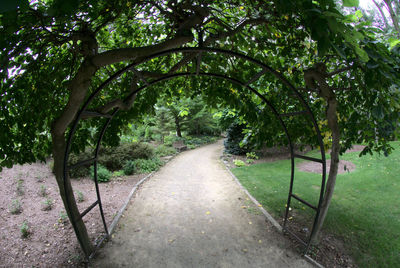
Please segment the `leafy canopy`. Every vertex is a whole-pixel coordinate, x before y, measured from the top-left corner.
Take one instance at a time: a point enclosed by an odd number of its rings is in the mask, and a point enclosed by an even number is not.
[[[348,72],[339,73],[328,82],[337,89],[338,109],[344,149],[354,143],[369,142],[368,150],[388,150],[387,141],[393,137],[393,132],[398,126],[399,110],[399,47],[389,50],[387,45],[375,40],[376,30],[368,21],[361,20],[359,13],[344,15],[334,0],[312,1],[308,0],[288,1],[284,0],[264,1],[184,1],[82,0],[22,1],[11,1],[0,10],[0,83],[0,167],[46,159],[53,146],[50,131],[69,108],[75,105],[79,108],[90,93],[113,73],[132,62],[141,62],[141,57],[165,49],[182,46],[197,46],[202,38],[204,46],[222,48],[242,53],[264,62],[286,77],[298,88],[304,88],[303,71],[319,62],[324,62],[330,72],[348,67]],[[190,95],[202,94],[210,106],[221,104],[234,109],[253,125],[258,138],[275,142],[282,140],[282,131],[265,105],[246,90],[226,81],[208,78],[190,78],[191,86],[186,88]],[[105,143],[118,144],[118,135],[126,124],[150,111],[162,92],[180,97],[180,92],[170,83],[167,88],[150,87],[138,94],[131,109],[118,113],[105,137]],[[257,66],[237,58],[205,53],[202,57],[202,71],[224,74],[246,82],[260,70]],[[196,67],[193,56],[178,54],[158,58],[140,64],[137,69],[148,81],[163,73],[181,71],[194,72]],[[279,112],[292,112],[299,105],[289,95],[289,91],[271,75],[266,74],[252,84],[274,104]],[[100,110],[117,99],[127,97],[132,89],[132,83],[144,84],[130,71],[109,84],[89,107],[94,110]],[[103,121],[92,119],[81,123],[74,141],[74,148],[81,150],[88,145]],[[288,121],[296,140],[311,143],[312,128],[305,128],[302,121]],[[302,92],[319,120],[324,121],[325,102],[314,93]],[[343,6],[357,6],[358,0],[343,0]],[[73,118],[77,110],[67,115]]]

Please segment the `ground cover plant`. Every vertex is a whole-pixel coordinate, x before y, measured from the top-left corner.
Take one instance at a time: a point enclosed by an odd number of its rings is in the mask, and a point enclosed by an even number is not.
[[[0,267],[85,267],[81,263],[83,256],[77,240],[73,239],[74,232],[62,203],[54,177],[47,163],[36,163],[35,164],[17,165],[10,169],[3,169],[0,175]],[[129,195],[136,183],[145,177],[145,175],[134,175],[116,178],[107,183],[99,183],[103,208],[107,225],[109,226]],[[97,198],[93,180],[88,177],[72,180],[76,201],[81,212],[90,206]],[[98,207],[94,209],[85,216],[85,221],[88,223],[91,241],[96,241],[104,230]],[[16,179],[21,170],[24,174],[24,185],[25,193],[22,197],[16,194]],[[46,185],[46,196],[40,196],[41,185]],[[49,204],[53,207],[49,210],[41,210]],[[37,181],[37,177],[41,177],[41,181]]]
[[[359,152],[344,153],[342,159],[353,162],[356,166],[355,171],[339,174],[331,207],[325,223],[324,232],[333,234],[343,240],[346,248],[351,254],[359,267],[397,267],[400,263],[400,239],[399,235],[400,225],[400,212],[399,199],[400,185],[398,174],[400,174],[400,141],[390,143],[395,149],[393,153],[387,157],[380,155],[367,156],[359,157]],[[284,212],[288,192],[290,173],[290,160],[283,160],[236,168],[232,170],[241,182],[258,201],[281,222]],[[317,201],[321,176],[318,174],[296,170],[295,193],[314,205]],[[291,212],[294,218],[310,213],[299,203],[295,201],[291,207]]]

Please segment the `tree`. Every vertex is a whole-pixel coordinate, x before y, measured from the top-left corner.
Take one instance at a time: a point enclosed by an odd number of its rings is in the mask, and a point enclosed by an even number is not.
[[[154,129],[161,135],[161,142],[164,143],[164,137],[169,134],[170,131],[172,126],[171,118],[167,116],[169,111],[165,106],[156,106],[155,117],[154,119],[155,123]]]
[[[0,10],[1,85],[0,102],[0,166],[10,167],[14,164],[43,160],[52,152],[56,177],[63,202],[72,209],[67,211],[70,220],[79,219],[79,213],[73,195],[68,199],[64,196],[63,165],[66,147],[66,136],[76,115],[89,95],[112,74],[131,63],[144,63],[136,69],[105,85],[105,89],[89,108],[103,114],[109,113],[116,108],[121,109],[103,140],[108,144],[118,144],[118,134],[126,123],[151,110],[162,91],[147,89],[139,94],[131,94],[149,79],[155,79],[162,73],[174,73],[184,70],[188,71],[198,57],[198,53],[187,53],[180,56],[170,56],[143,62],[151,54],[179,47],[200,45],[232,49],[269,64],[281,76],[290,76],[293,84],[304,89],[302,93],[309,101],[315,114],[322,120],[328,115],[328,123],[333,135],[332,158],[323,216],[326,215],[336,178],[338,154],[355,142],[369,142],[363,153],[375,151],[391,152],[387,140],[398,117],[399,54],[397,49],[390,50],[383,44],[375,41],[375,31],[358,20],[357,16],[343,15],[333,0],[311,1],[307,0],[291,1],[282,0],[266,1],[179,1],[81,0],[27,1],[21,0]],[[259,101],[228,82],[215,83],[215,80],[205,79],[199,81],[193,80],[192,94],[201,93],[208,104],[224,103],[242,113],[246,120],[255,124],[267,110]],[[207,54],[202,56],[204,68],[246,81],[257,72],[250,64],[233,58]],[[279,109],[288,109],[285,86],[268,74],[255,82],[255,87],[270,98]],[[74,140],[74,149],[83,150],[92,134],[87,128],[99,129],[100,120],[94,123],[84,122],[80,127]],[[81,219],[77,221],[77,236],[86,255],[90,255],[92,249],[84,223]],[[304,134],[295,133],[299,139],[307,141],[313,130],[301,128]],[[179,89],[168,88],[162,90],[176,96]],[[346,120],[339,122],[336,113]],[[277,133],[272,139],[282,139]],[[71,190],[71,184],[67,182],[66,187]],[[347,4],[356,1],[343,1]]]

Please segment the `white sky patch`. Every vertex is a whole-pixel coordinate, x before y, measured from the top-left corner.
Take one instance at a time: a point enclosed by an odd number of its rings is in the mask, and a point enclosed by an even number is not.
[[[374,7],[375,6],[372,0],[359,0],[359,6],[364,9],[369,9]],[[379,0],[376,2],[380,2]]]
[[[363,9],[369,10],[372,9],[376,9],[377,11],[377,8],[373,1],[371,0],[359,0],[359,6]],[[390,16],[389,12],[386,7],[384,4],[382,9],[386,17],[388,17]],[[382,4],[383,0],[376,0],[376,2],[380,4],[381,2]]]

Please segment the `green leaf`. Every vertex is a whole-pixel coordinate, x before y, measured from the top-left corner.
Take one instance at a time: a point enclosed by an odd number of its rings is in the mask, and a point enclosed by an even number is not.
[[[359,6],[359,0],[343,0],[343,6],[348,7],[355,7]]]
[[[390,48],[391,49],[392,49],[397,45],[400,43],[400,39],[390,38],[388,40]]]
[[[369,60],[369,57],[367,52],[359,47],[357,46],[356,45],[355,50],[356,54],[360,57],[361,61],[366,62],[370,61]]]
[[[359,19],[363,17],[363,15],[361,11],[362,10],[357,10],[355,13],[355,14]]]
[[[179,116],[183,117],[188,115],[189,114],[188,110],[182,110],[181,112],[180,110]]]

